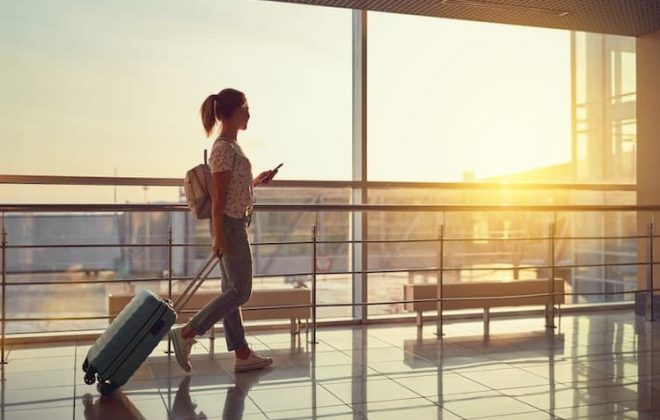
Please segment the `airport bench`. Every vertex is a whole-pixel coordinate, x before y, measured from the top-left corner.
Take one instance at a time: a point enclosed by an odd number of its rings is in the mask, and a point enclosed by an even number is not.
[[[311,293],[309,289],[303,288],[288,288],[284,289],[263,289],[253,290],[249,300],[241,308],[266,308],[270,306],[297,305],[309,305],[311,301]],[[311,307],[302,307],[271,309],[255,309],[242,311],[243,320],[266,320],[289,319],[291,323],[291,334],[299,333],[303,318],[307,322],[311,315]],[[206,305],[209,301],[218,296],[218,292],[206,291],[198,291],[183,308],[177,316],[177,323],[186,323],[194,314],[185,311],[197,312]],[[133,294],[109,294],[108,299],[108,309],[111,322],[134,296]],[[172,300],[176,301],[178,294],[172,294]]]
[[[551,304],[559,304],[564,303],[564,279],[555,278],[554,285],[555,299],[548,296],[515,297],[526,295],[549,293],[549,279],[476,282],[452,283],[442,285],[443,298],[459,299],[443,301],[442,310],[483,308],[484,331],[487,331],[490,318],[490,308],[500,307],[536,305],[546,305],[546,309]],[[437,297],[437,284],[404,284],[404,300],[433,299]],[[423,323],[423,311],[437,311],[437,302],[419,302],[405,303],[403,308],[407,311],[414,311],[417,315],[417,326],[421,327]],[[472,299],[475,298],[487,298],[491,297],[494,299]],[[459,298],[470,298],[463,300]]]

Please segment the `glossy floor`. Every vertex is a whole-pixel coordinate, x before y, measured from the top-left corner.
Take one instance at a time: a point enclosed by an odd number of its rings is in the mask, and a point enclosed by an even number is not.
[[[292,338],[287,332],[255,332],[248,338],[254,349],[275,359],[272,368],[238,375],[233,373],[233,356],[224,351],[224,339],[202,339],[194,348],[192,372],[187,376],[166,353],[167,343],[163,342],[129,382],[110,397],[100,398],[94,387],[85,385],[80,366],[91,343],[44,346],[12,346],[7,353],[8,364],[4,366],[1,399],[2,419],[244,419],[432,419],[493,418],[498,419],[615,419],[660,418],[660,322],[648,323],[627,310],[564,316],[556,330],[545,331],[541,318],[493,319],[489,337],[483,337],[481,322],[458,322],[445,325],[445,337],[438,341],[431,323],[422,330],[408,324],[318,329],[318,345],[309,344],[310,335]]]

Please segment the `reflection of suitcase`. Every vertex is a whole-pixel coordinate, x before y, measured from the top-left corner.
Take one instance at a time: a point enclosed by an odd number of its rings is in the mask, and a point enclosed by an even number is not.
[[[147,420],[125,394],[120,390],[107,397],[102,397],[94,401],[92,395],[86,393],[82,398],[85,420]]]
[[[85,382],[90,385],[98,380],[97,389],[103,395],[108,395],[126,382],[146,359],[170,329],[176,320],[176,313],[174,308],[180,308],[184,306],[217,264],[219,259],[212,255],[197,274],[173,307],[169,300],[164,300],[147,290],[141,290],[123,309],[90,349],[82,367],[85,372]]]

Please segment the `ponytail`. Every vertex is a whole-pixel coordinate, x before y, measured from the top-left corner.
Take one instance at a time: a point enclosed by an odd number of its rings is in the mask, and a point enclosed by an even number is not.
[[[216,112],[215,113],[216,103],[216,95],[209,95],[204,101],[201,106],[200,112],[203,125],[208,138],[211,133],[217,121]]]
[[[208,138],[218,121],[222,122],[231,117],[235,111],[241,108],[246,102],[246,98],[244,93],[235,89],[227,88],[220,91],[217,95],[213,94],[207,97],[201,105],[200,112],[203,125]]]

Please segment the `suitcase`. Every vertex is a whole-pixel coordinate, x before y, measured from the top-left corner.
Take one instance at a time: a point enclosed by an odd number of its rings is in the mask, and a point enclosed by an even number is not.
[[[184,306],[190,299],[219,262],[219,257],[211,256],[199,271],[174,305],[169,300],[161,298],[149,290],[142,290],[129,302],[92,346],[88,352],[82,368],[85,373],[84,382],[89,385],[97,383],[97,389],[102,395],[107,396],[127,382],[171,328],[176,320],[176,309]]]

